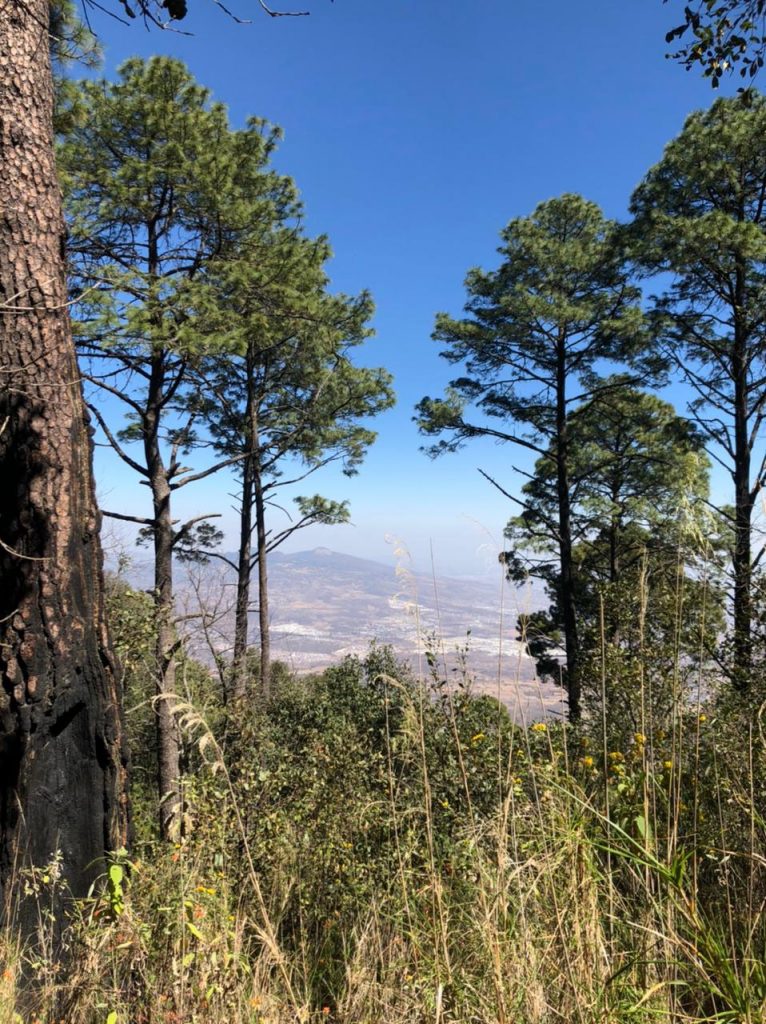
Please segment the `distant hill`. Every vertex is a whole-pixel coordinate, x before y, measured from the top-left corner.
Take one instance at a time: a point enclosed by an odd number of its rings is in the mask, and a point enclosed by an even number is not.
[[[417,671],[428,672],[424,654],[427,649],[437,656],[437,663],[448,678],[456,678],[463,663],[477,690],[496,694],[509,706],[530,715],[540,714],[540,708],[561,709],[561,691],[552,685],[542,686],[535,679],[534,664],[515,639],[517,613],[541,607],[540,592],[519,591],[502,581],[500,571],[495,582],[414,574],[406,565],[390,565],[321,548],[270,555],[270,612],[273,655],[300,672],[324,669],[348,654],[364,655],[373,640],[389,645]],[[228,650],[233,632],[234,573],[216,560],[208,566],[192,570],[198,577],[196,588],[191,587],[185,566],[177,566],[179,603],[192,606],[199,591],[210,609],[217,604],[220,618],[210,636],[219,652]],[[199,657],[210,656],[196,629],[190,640]],[[252,641],[257,644],[257,618],[252,616]]]

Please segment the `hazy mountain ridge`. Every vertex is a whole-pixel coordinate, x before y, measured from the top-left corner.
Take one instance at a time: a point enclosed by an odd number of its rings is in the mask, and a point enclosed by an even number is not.
[[[561,708],[562,693],[557,687],[537,683],[533,662],[516,639],[517,612],[534,610],[544,602],[539,590],[518,590],[502,580],[499,569],[496,579],[465,579],[414,572],[407,564],[389,565],[321,548],[293,553],[274,552],[269,559],[269,583],[272,656],[299,672],[324,669],[349,654],[364,656],[372,641],[389,645],[418,672],[428,673],[425,651],[435,654],[440,674],[457,679],[463,663],[477,690],[497,694],[511,708],[521,705],[530,715],[539,712],[541,702],[550,709]],[[198,593],[209,610],[216,606],[218,619],[209,636],[219,654],[228,651],[233,635],[233,605],[235,574],[218,560],[189,571],[178,565],[177,588],[179,604],[192,611]],[[188,631],[191,648],[199,658],[211,659],[208,642],[193,625]],[[145,567],[134,566],[133,578],[151,584]],[[251,614],[251,642],[257,643],[257,617]]]

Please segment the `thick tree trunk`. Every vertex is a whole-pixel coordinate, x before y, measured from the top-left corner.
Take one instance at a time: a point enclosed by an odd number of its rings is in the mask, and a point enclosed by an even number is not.
[[[260,467],[256,462],[254,478],[254,497],[256,516],[256,528],[259,598],[260,680],[261,695],[264,702],[270,699],[271,679],[270,630],[268,591],[267,551],[267,542],[264,493]]]
[[[161,351],[153,357],[144,423],[144,438],[145,456],[153,502],[154,520],[153,530],[155,569],[154,593],[157,633],[156,644],[156,683],[157,703],[156,714],[158,749],[158,781],[160,832],[163,839],[177,838],[180,810],[180,736],[175,712],[176,674],[176,634],[174,621],[173,566],[174,535],[171,513],[171,489],[159,444],[159,428],[164,377],[164,357]]]
[[[46,864],[59,851],[63,880],[73,894],[82,896],[103,868],[104,853],[125,845],[127,828],[126,751],[121,714],[121,688],[105,625],[102,572],[87,416],[83,402],[67,310],[63,260],[64,230],[51,127],[53,91],[49,59],[48,0],[11,1],[0,5],[0,474],[0,816],[0,913],[9,919],[21,890],[12,883],[18,867]],[[17,919],[27,932],[36,923],[37,906],[22,901]],[[61,922],[61,902],[53,910]]]
[[[566,338],[562,331],[558,341],[556,428],[557,485],[560,568],[560,596],[566,648],[566,678],[569,719],[576,722],[581,715],[580,698],[581,685],[579,675],[579,643],[576,614],[574,573],[571,531],[571,508],[569,482],[569,447],[566,396]]]

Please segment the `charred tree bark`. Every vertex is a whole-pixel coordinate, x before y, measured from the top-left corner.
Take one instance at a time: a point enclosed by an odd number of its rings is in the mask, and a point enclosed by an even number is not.
[[[27,933],[35,925],[37,908],[23,901],[18,908],[13,872],[26,865],[45,865],[59,850],[63,879],[73,895],[82,896],[103,868],[104,853],[124,846],[127,836],[126,749],[121,713],[121,685],[106,630],[98,515],[94,495],[89,431],[67,311],[63,254],[65,233],[53,153],[52,121],[53,89],[49,55],[49,0],[10,1],[0,5],[0,474],[0,838],[0,916],[18,921]],[[61,903],[54,909],[61,922]]]

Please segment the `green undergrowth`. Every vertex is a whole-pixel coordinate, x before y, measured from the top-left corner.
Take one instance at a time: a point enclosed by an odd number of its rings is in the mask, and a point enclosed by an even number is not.
[[[766,1006],[764,743],[758,707],[678,699],[661,719],[620,719],[618,729],[590,722],[577,729],[551,720],[516,727],[499,701],[437,679],[417,680],[386,649],[374,648],[363,662],[352,657],[318,676],[296,678],[278,667],[268,707],[253,696],[244,709],[227,714],[200,666],[189,670],[191,700],[178,707],[185,743],[184,822],[176,843],[160,845],[155,832],[156,809],[148,785],[135,787],[135,849],[115,860],[93,898],[72,905],[65,969],[46,956],[46,902],[56,869],[23,880],[41,906],[41,942],[21,950],[7,935],[0,950],[0,1020],[12,1020],[21,970],[33,980],[40,1004],[23,1024],[282,1024],[323,1020],[345,1024],[529,1024],[682,1021],[761,1022]],[[151,765],[150,721],[136,664],[129,684],[136,777],[148,777]]]

